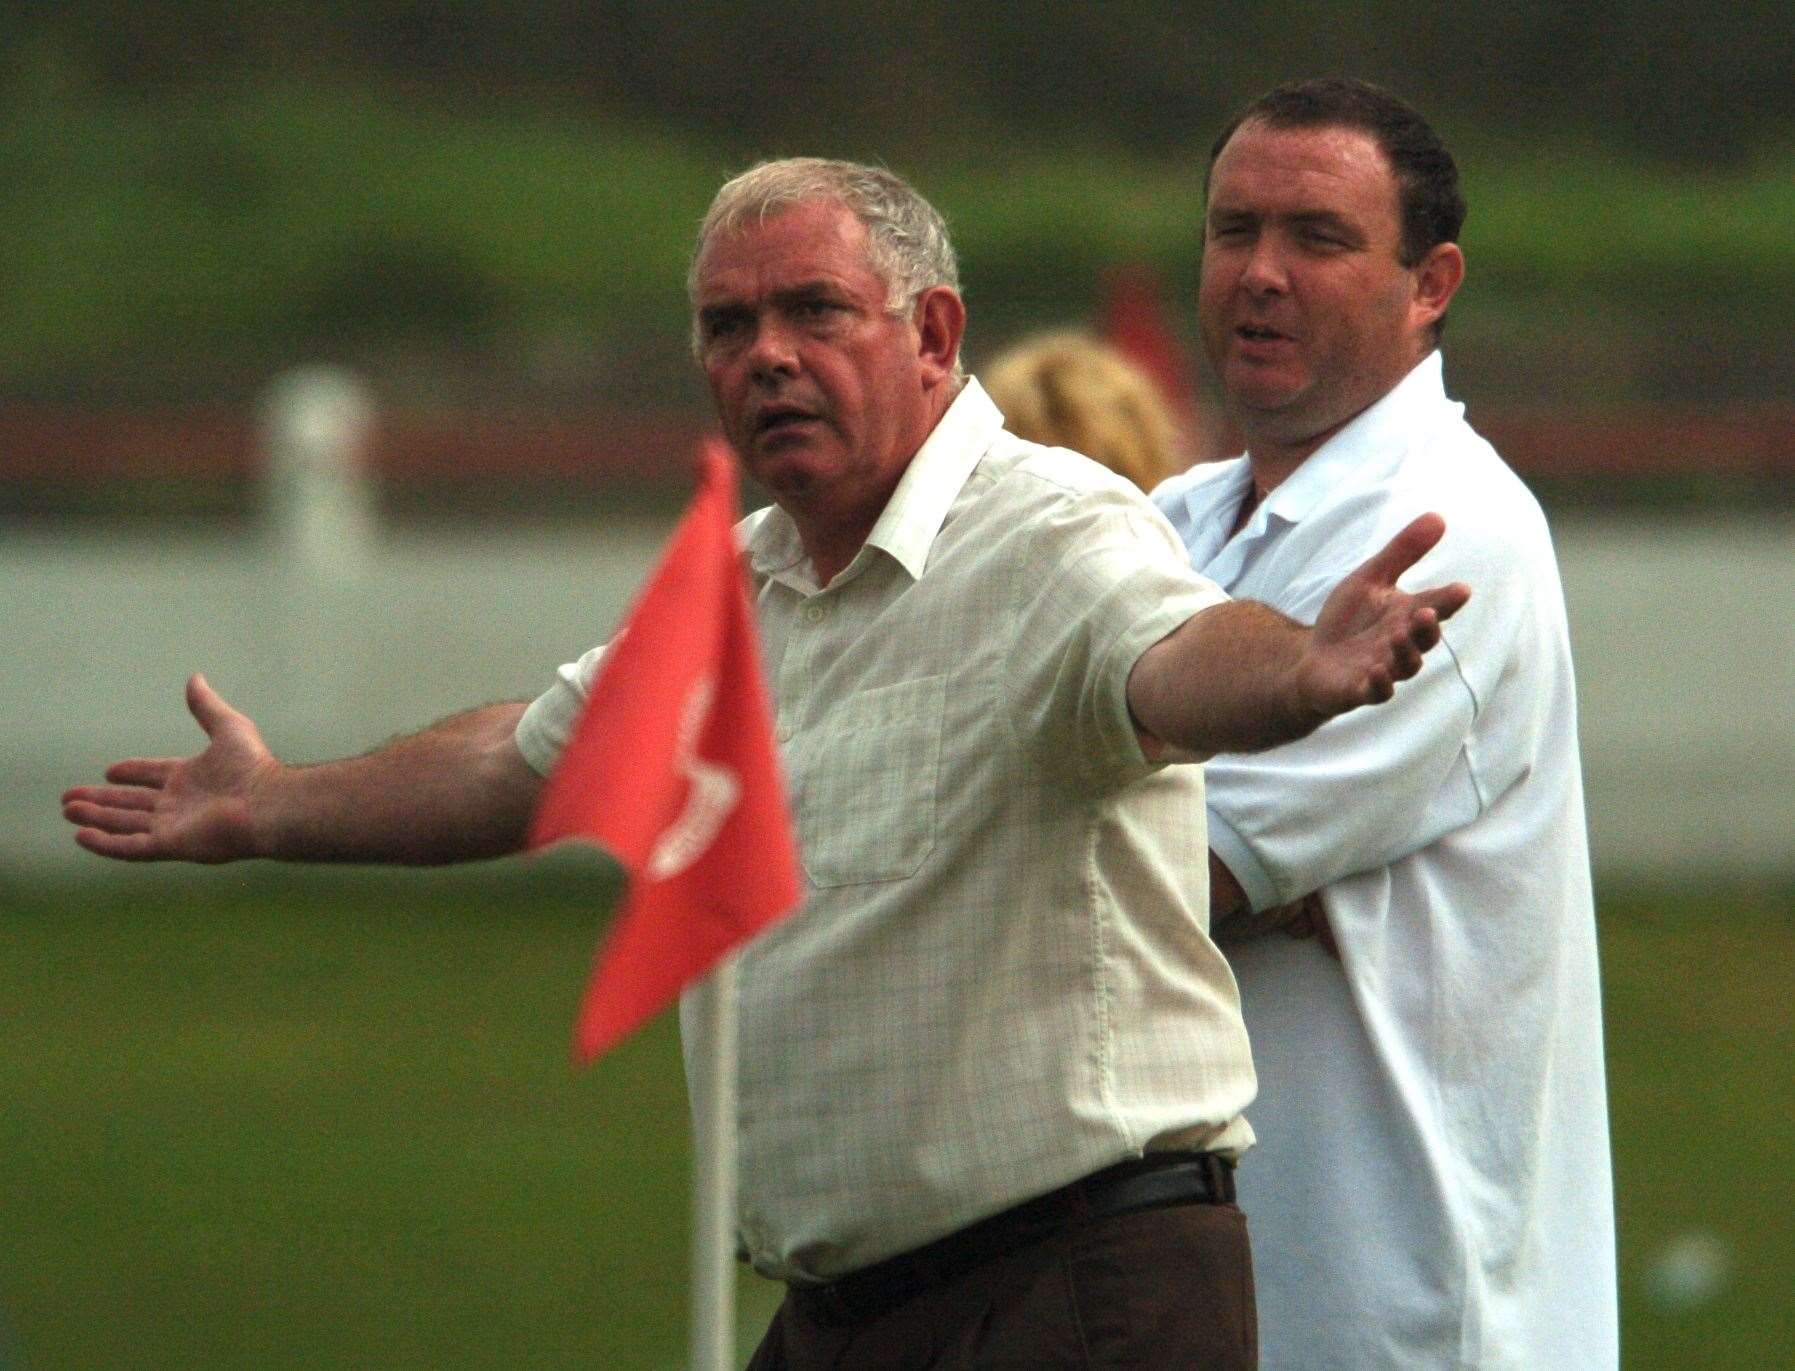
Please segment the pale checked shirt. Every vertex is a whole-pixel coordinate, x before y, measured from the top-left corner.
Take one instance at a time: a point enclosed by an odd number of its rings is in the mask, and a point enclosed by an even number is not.
[[[834,1277],[927,1242],[1117,1161],[1172,1144],[1239,1153],[1253,1138],[1242,1114],[1256,1087],[1232,975],[1209,939],[1201,769],[1146,761],[1126,707],[1126,678],[1142,651],[1224,595],[1193,571],[1170,527],[1132,487],[1083,457],[1016,439],[975,380],[969,381],[909,466],[863,549],[826,588],[819,588],[789,516],[771,508],[741,525],[806,879],[805,907],[744,950],[740,963],[740,1239],[761,1272],[796,1282]],[[538,771],[549,769],[569,733],[596,659],[589,653],[532,705],[517,730],[519,750]],[[711,1050],[686,1014],[688,1067]]]
[[[1547,524],[1535,500],[1445,395],[1438,352],[1322,446],[1230,533],[1251,479],[1245,458],[1199,467],[1158,487],[1153,497],[1186,541],[1195,567],[1228,589],[1311,623],[1330,589],[1417,514],[1438,510],[1448,522],[1444,540],[1401,579],[1411,587],[1465,580],[1474,597],[1443,629],[1443,643],[1385,707],[1343,714],[1304,739],[1253,756],[1219,756],[1206,765],[1211,845],[1261,911],[1319,889],[1341,957],[1277,933],[1224,944],[1239,980],[1263,1091],[1253,1113],[1260,1142],[1239,1172],[1240,1201],[1252,1224],[1263,1364],[1267,1371],[1530,1371],[1617,1365],[1615,1242],[1597,963],[1571,659],[1562,592]]]

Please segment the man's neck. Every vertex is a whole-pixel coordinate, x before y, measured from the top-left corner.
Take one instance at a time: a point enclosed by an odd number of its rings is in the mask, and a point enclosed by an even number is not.
[[[958,381],[944,386],[931,398],[929,414],[910,456],[880,488],[863,494],[848,508],[838,507],[825,497],[830,492],[817,492],[826,498],[789,504],[780,502],[792,519],[819,587],[825,587],[851,563],[872,532],[919,450],[933,434],[963,386]]]
[[[1258,499],[1263,499],[1285,481],[1311,456],[1344,429],[1398,388],[1432,350],[1431,346],[1424,349],[1403,369],[1352,414],[1319,432],[1290,437],[1278,431],[1278,416],[1274,414],[1255,416],[1237,411],[1235,417],[1247,441],[1247,452]]]
[[[1265,496],[1260,488],[1256,476],[1249,481],[1246,493],[1242,500],[1228,535],[1231,539],[1244,528]]]
[[[813,520],[793,514],[801,545],[810,561],[818,587],[826,587],[851,563],[872,532],[883,509],[882,505],[870,519],[862,518],[853,520],[829,519]]]
[[[1255,436],[1250,426],[1243,424],[1248,440],[1247,455],[1257,500],[1262,500],[1293,474],[1315,452],[1356,417],[1355,415],[1334,427],[1295,442],[1282,442],[1262,434]]]

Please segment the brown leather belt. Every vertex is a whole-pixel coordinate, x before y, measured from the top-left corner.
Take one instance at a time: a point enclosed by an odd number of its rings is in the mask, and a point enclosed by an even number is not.
[[[1233,1163],[1213,1153],[1158,1153],[1112,1166],[980,1221],[936,1241],[819,1286],[790,1286],[790,1296],[807,1316],[831,1326],[858,1323],[891,1310],[932,1287],[951,1281],[992,1258],[1045,1239],[1077,1224],[1147,1209],[1199,1203],[1234,1203]]]

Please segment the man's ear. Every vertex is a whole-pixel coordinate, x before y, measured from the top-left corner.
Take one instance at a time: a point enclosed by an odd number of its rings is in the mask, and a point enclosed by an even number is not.
[[[914,305],[913,320],[918,332],[919,357],[923,370],[925,384],[931,386],[952,375],[964,332],[966,313],[964,304],[957,292],[948,286],[938,285],[920,292]]]
[[[1456,243],[1445,242],[1435,245],[1415,268],[1415,290],[1411,305],[1411,322],[1418,330],[1428,328],[1445,314],[1451,300],[1464,279],[1465,263],[1463,254]]]

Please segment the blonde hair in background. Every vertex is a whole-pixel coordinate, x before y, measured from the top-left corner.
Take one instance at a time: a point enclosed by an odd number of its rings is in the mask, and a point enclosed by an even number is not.
[[[1117,350],[1084,330],[1068,329],[1030,336],[1002,353],[978,375],[1012,432],[1033,442],[1077,450],[1147,490],[1188,465],[1177,422],[1149,376]]]

